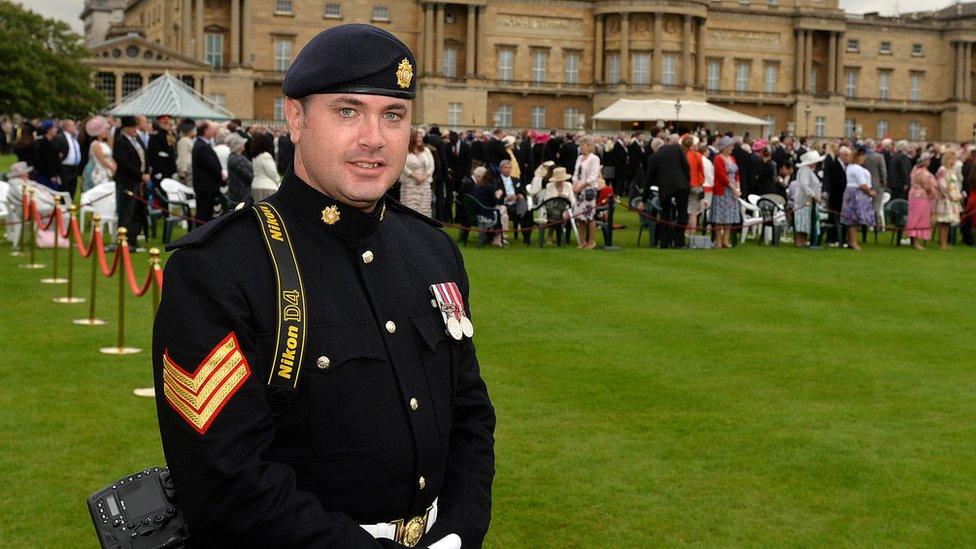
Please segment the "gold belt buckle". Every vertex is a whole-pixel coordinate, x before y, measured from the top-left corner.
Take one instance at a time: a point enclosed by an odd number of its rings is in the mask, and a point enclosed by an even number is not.
[[[427,515],[425,514],[411,519],[404,524],[401,520],[397,526],[397,542],[409,547],[414,547],[419,541],[425,532],[426,527]]]

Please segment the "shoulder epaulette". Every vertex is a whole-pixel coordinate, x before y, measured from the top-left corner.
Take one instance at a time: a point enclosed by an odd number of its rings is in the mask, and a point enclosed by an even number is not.
[[[249,196],[245,201],[238,204],[235,209],[226,211],[218,217],[195,229],[176,241],[168,244],[164,247],[167,251],[196,246],[206,242],[209,238],[223,227],[227,226],[230,221],[241,216],[252,209],[253,201]]]
[[[432,226],[438,228],[442,228],[444,224],[402,204],[396,200],[386,196],[386,202],[388,207],[393,210],[407,214],[419,219]]]

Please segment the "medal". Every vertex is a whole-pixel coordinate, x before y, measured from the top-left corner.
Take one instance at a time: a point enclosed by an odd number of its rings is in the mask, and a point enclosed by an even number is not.
[[[455,316],[449,316],[446,323],[447,330],[448,334],[456,340],[461,340],[462,336],[462,328],[460,323]]]
[[[474,333],[474,328],[472,322],[465,316],[461,316],[459,323],[460,323],[460,328],[463,334],[468,338],[472,338]]]

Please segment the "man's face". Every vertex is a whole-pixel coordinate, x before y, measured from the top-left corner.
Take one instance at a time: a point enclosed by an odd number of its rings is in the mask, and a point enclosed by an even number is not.
[[[76,128],[74,120],[64,120],[62,123],[62,129],[64,133],[72,134],[76,134]]]
[[[500,173],[504,176],[509,177],[511,176],[512,168],[511,164],[506,164],[500,167]]]
[[[158,118],[157,123],[161,131],[166,132],[170,130],[171,126],[171,120],[164,118],[159,120]]]
[[[370,208],[396,181],[405,163],[409,143],[412,101],[384,96],[357,94],[317,94],[309,97],[305,110],[299,101],[290,99],[286,103],[286,114],[291,132],[291,139],[296,145],[295,162],[296,174],[313,186],[335,199],[358,208]]]
[[[142,132],[149,132],[150,128],[150,124],[148,118],[140,115],[141,116],[136,116],[137,129]]]

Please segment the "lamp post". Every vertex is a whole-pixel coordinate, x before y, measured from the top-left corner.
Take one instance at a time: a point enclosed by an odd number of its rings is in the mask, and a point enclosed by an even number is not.
[[[805,121],[805,128],[804,137],[809,137],[809,119],[812,112],[811,106],[809,104],[804,107]]]
[[[678,99],[677,99],[674,106],[676,114],[675,121],[675,129],[677,132],[677,128],[679,117],[680,117],[680,113],[682,106],[680,98]]]

